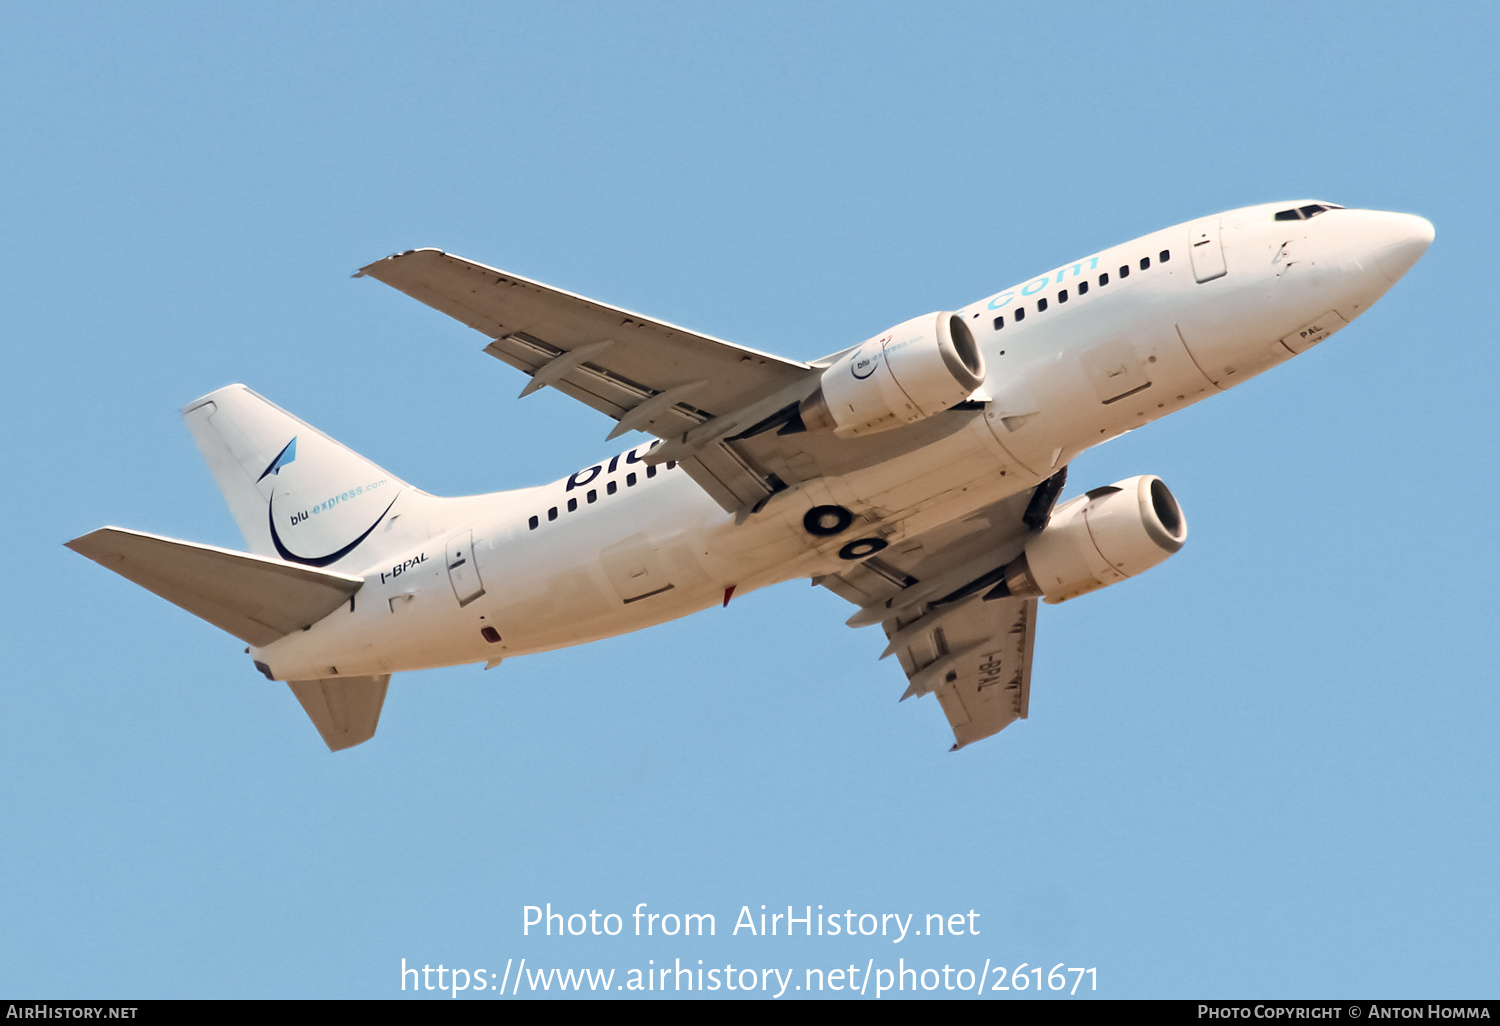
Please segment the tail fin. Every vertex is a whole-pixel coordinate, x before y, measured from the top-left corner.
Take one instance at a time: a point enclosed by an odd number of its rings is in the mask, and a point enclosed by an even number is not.
[[[314,567],[329,567],[347,559],[349,565],[370,563],[372,553],[356,550],[390,514],[399,496],[413,488],[243,385],[235,384],[220,389],[184,407],[183,416],[252,552]]]

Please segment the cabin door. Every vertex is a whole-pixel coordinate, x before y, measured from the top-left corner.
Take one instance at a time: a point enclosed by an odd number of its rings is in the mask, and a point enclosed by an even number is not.
[[[1220,220],[1216,217],[1195,222],[1190,225],[1189,251],[1196,282],[1203,283],[1224,276],[1227,272],[1220,236]]]
[[[484,594],[484,589],[473,554],[473,533],[471,528],[451,538],[447,542],[446,559],[449,579],[458,602],[461,608]]]

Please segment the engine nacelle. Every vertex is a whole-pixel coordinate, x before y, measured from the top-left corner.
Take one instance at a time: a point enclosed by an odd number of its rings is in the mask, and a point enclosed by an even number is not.
[[[1047,603],[1058,603],[1143,573],[1181,549],[1188,532],[1181,509],[1163,481],[1152,475],[1141,475],[1090,491],[1059,506],[1040,533],[1028,543],[1022,556],[1005,568],[1005,583],[1012,596],[1042,596]]]
[[[822,372],[819,390],[802,403],[800,413],[805,427],[832,429],[840,438],[882,431],[924,419],[967,399],[984,381],[985,369],[982,354],[962,316],[940,311],[914,318],[866,341]]]

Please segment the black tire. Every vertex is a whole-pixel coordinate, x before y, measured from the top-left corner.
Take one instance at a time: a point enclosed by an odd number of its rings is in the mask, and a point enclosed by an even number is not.
[[[876,538],[864,538],[848,543],[839,550],[839,558],[850,561],[863,559],[876,553],[886,548],[888,544],[884,539]]]
[[[830,537],[843,532],[852,524],[853,514],[847,509],[838,505],[820,505],[812,508],[806,513],[803,519],[804,528],[811,534],[818,537]]]

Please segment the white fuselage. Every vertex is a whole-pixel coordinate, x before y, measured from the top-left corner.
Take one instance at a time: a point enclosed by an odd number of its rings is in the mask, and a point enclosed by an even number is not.
[[[737,523],[676,464],[645,465],[646,445],[548,485],[459,499],[439,499],[409,489],[396,499],[390,520],[417,535],[377,565],[332,567],[367,579],[352,602],[310,627],[251,652],[279,680],[361,675],[482,661],[579,644],[670,620],[777,581],[835,572],[849,563],[839,553],[853,539],[869,537],[892,543],[950,522],[1044,480],[1088,448],[1256,375],[1313,345],[1364,312],[1421,255],[1433,233],[1421,218],[1375,211],[1332,209],[1305,220],[1275,221],[1276,204],[1241,209],[1165,229],[1068,264],[958,310],[982,348],[987,374],[972,412],[939,415],[966,418],[961,428],[922,448],[837,476],[811,476],[772,497],[761,510]],[[804,513],[824,503],[847,507],[859,520],[833,540],[816,537],[803,528]]]

